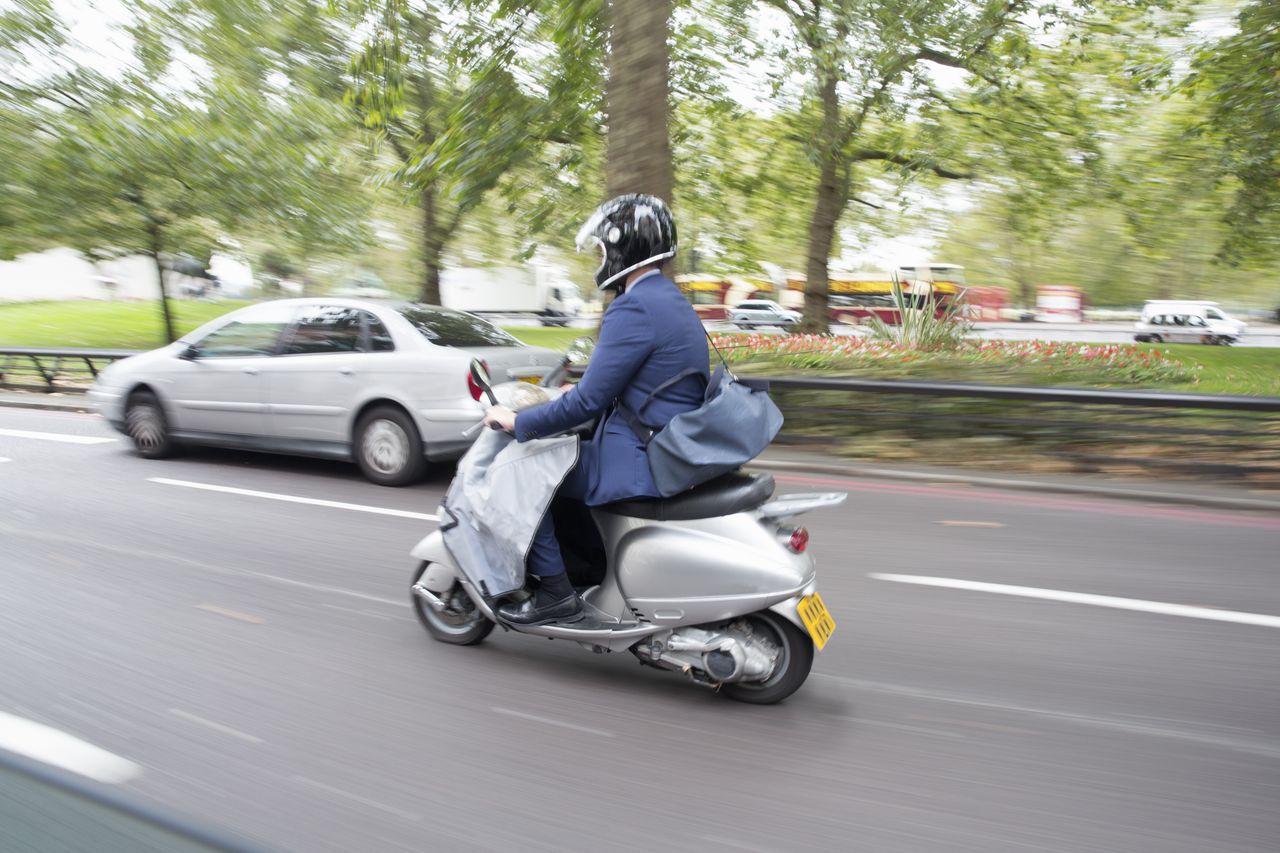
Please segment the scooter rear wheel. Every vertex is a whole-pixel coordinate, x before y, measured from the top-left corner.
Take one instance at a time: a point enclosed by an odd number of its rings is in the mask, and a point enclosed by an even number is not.
[[[753,629],[772,639],[778,646],[781,653],[775,670],[766,680],[758,682],[741,682],[725,684],[720,691],[730,698],[747,703],[764,705],[777,703],[787,698],[802,686],[811,669],[814,656],[814,647],[811,638],[788,620],[772,612],[764,611],[745,617]]]
[[[460,584],[455,582],[454,587],[442,596],[450,606],[445,612],[439,612],[411,590],[410,595],[413,608],[419,620],[434,639],[446,643],[458,645],[473,645],[482,641],[496,626],[476,608],[470,597]],[[430,564],[424,560],[412,576],[412,584],[416,584]]]

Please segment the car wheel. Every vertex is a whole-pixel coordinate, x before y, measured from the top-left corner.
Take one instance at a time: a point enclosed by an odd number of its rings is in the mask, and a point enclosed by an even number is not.
[[[1151,334],[1148,340],[1152,343],[1158,344],[1163,342],[1162,336],[1158,334]]]
[[[362,473],[372,482],[381,485],[399,487],[416,482],[425,472],[426,462],[419,433],[411,418],[402,409],[385,405],[373,408],[360,418],[354,430],[353,453]]]
[[[164,411],[157,397],[151,391],[138,391],[131,395],[126,406],[125,425],[126,431],[139,455],[145,458],[154,459],[164,458],[173,454],[177,448],[177,443],[171,436]]]

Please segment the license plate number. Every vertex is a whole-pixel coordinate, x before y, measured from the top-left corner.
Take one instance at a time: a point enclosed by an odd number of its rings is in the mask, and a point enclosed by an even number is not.
[[[822,650],[834,632],[836,625],[818,593],[801,598],[797,608],[802,621],[818,650]]]

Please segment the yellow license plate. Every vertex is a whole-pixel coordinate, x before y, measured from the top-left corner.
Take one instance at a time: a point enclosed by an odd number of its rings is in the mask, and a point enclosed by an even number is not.
[[[541,382],[542,378],[541,376],[522,376],[518,377],[518,381],[525,382],[537,385]]]
[[[819,595],[815,593],[801,599],[798,605],[798,611],[802,621],[818,650],[822,650],[834,632],[836,625]]]

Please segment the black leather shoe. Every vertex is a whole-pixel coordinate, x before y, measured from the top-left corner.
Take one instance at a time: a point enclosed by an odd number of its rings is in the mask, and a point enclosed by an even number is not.
[[[539,606],[537,594],[520,603],[507,604],[499,607],[497,612],[503,621],[514,624],[535,626],[564,621],[575,621],[580,618],[583,609],[581,600],[576,592],[565,598]]]

